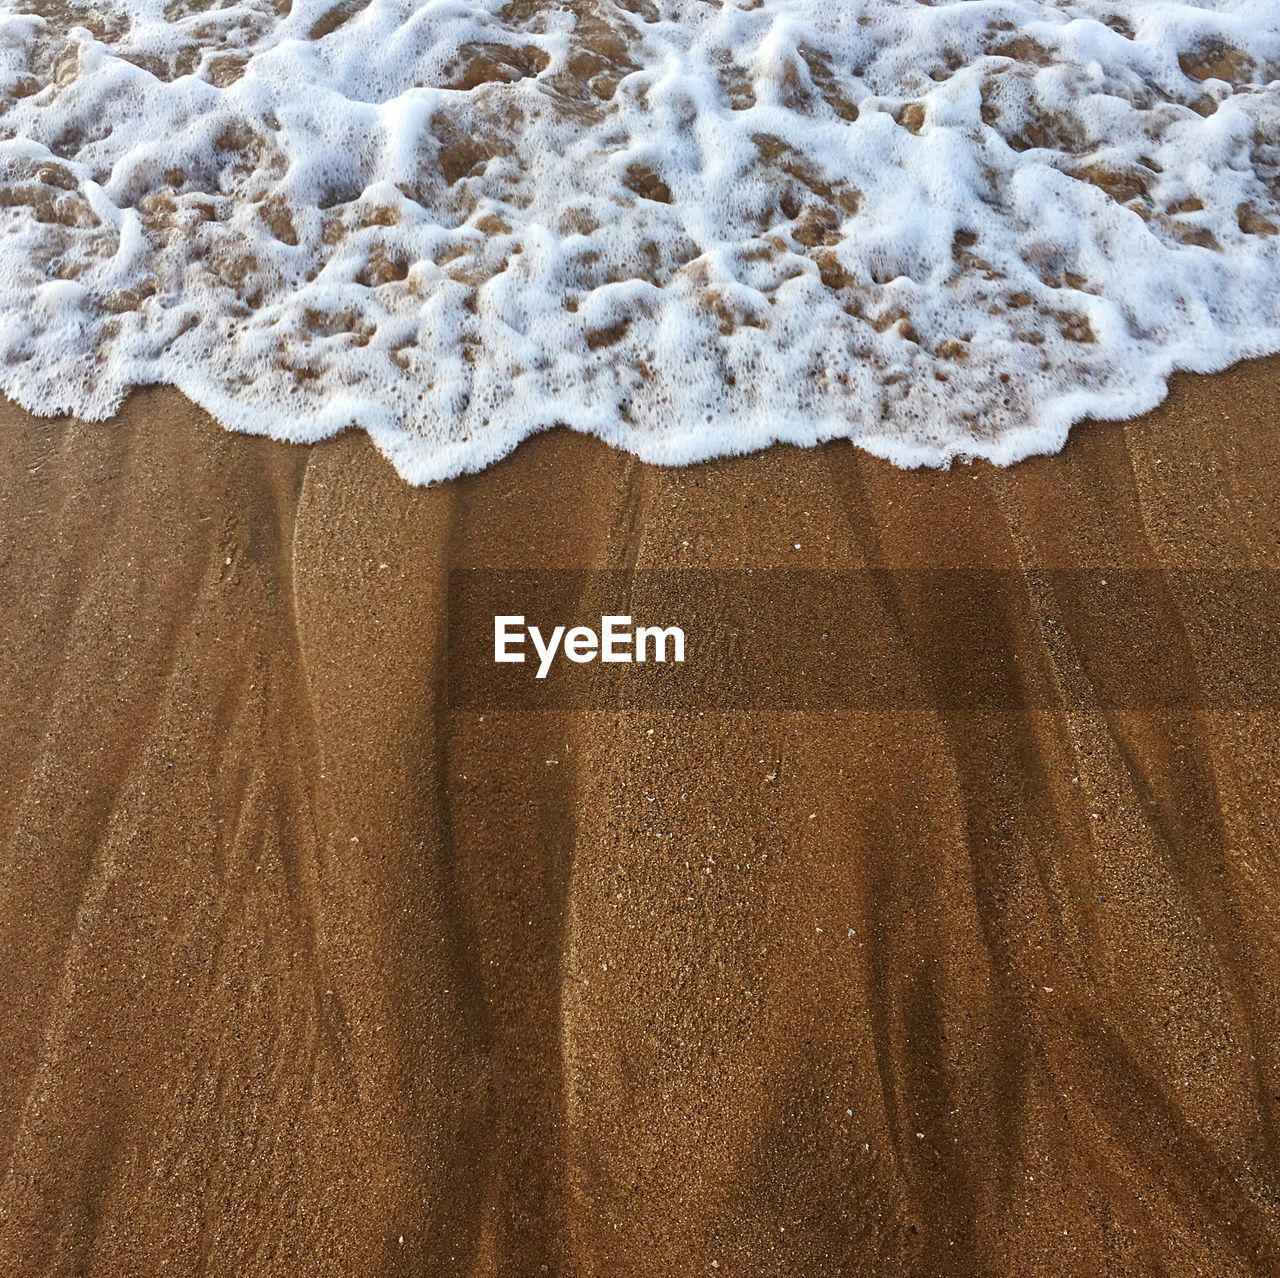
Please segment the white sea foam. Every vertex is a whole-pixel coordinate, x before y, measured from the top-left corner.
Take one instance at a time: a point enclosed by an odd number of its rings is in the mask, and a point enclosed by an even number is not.
[[[1129,416],[1158,403],[1173,368],[1207,371],[1280,347],[1280,5],[1274,0],[972,0],[924,5],[907,0],[343,0],[17,0],[0,19],[0,390],[37,412],[107,417],[133,385],[172,382],[230,427],[308,441],[359,424],[410,480],[429,481],[486,465],[532,432],[562,422],[662,463],[841,436],[906,466],[980,455],[1002,462],[1058,447],[1075,420]]]

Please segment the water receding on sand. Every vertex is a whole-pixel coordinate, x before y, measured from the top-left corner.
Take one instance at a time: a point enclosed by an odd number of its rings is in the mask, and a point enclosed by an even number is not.
[[[425,481],[484,466],[532,432],[562,422],[663,463],[839,436],[907,465],[981,454],[1003,462],[1059,446],[1074,420],[1132,415],[1157,403],[1172,368],[1210,370],[1280,346],[1280,11],[1262,0],[1197,4],[999,0],[927,5],[894,0],[584,1],[342,0],[112,0],[96,4],[19,0],[0,20],[0,389],[33,410],[107,417],[135,384],[172,382],[232,427],[302,440],[363,426],[408,478]]]

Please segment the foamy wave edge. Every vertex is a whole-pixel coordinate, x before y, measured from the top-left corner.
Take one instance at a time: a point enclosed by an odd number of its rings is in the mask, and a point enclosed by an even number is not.
[[[88,30],[69,6],[0,18],[0,390],[30,411],[107,418],[135,385],[172,384],[231,429],[306,442],[359,426],[410,482],[429,483],[488,466],[533,433],[562,424],[664,465],[843,438],[900,466],[945,465],[961,457],[1006,464],[1060,448],[1077,421],[1127,419],[1158,405],[1173,371],[1209,372],[1280,349],[1280,18],[1268,4],[849,3],[767,0],[754,8],[660,3],[586,5],[303,2],[282,14],[262,3],[188,14],[158,0],[121,0]]]

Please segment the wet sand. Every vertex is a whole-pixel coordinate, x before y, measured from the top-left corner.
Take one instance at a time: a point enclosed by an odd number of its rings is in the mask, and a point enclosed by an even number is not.
[[[51,423],[0,409],[0,1265],[5,1275],[586,1275],[1259,1274],[1280,1267],[1280,903],[1276,708],[1118,709],[1072,694],[1017,714],[958,710],[480,712],[450,708],[446,601],[450,568],[1004,568],[1026,573],[1032,610],[1042,568],[1280,568],[1279,359],[1176,383],[1168,403],[1138,423],[1077,429],[1065,453],[1016,466],[905,474],[843,445],[661,471],[562,431],[537,438],[485,473],[430,490],[409,489],[359,434],[305,450],[225,433],[170,391],[139,392],[110,424]],[[893,640],[909,662],[939,618],[904,606]]]

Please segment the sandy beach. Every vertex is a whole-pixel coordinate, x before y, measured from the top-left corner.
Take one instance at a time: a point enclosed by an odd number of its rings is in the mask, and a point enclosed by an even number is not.
[[[408,487],[360,434],[305,448],[226,433],[171,391],[138,392],[109,423],[37,420],[7,407],[0,422],[0,972],[0,1268],[6,1275],[588,1275],[1259,1274],[1280,1266],[1280,901],[1275,707],[1113,708],[1078,688],[1023,712],[915,709],[474,711],[449,704],[448,574],[457,568],[694,569],[993,568],[1026,575],[1028,608],[1044,610],[1035,575],[1046,568],[1272,570],[1280,566],[1280,471],[1274,439],[1280,360],[1176,384],[1166,405],[1137,423],[1079,428],[1062,454],[1002,469],[902,472],[842,444],[663,471],[564,431],[536,437],[489,471],[425,490]],[[887,641],[910,663],[932,618],[904,606]],[[1027,663],[1057,660],[1020,637]]]

